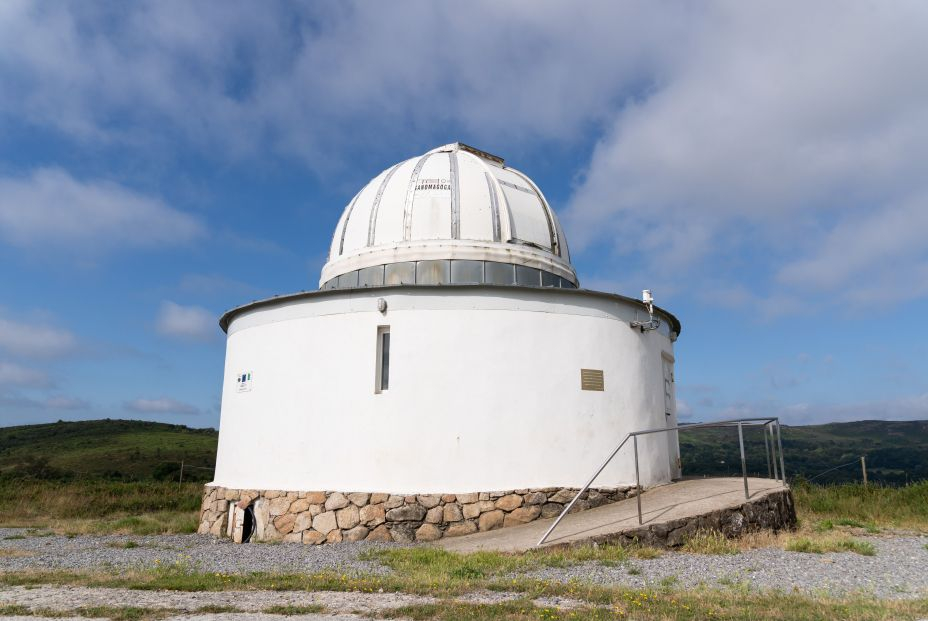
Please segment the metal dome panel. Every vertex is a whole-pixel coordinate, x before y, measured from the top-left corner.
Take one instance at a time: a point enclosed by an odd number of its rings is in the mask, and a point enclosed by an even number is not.
[[[577,286],[576,274],[570,263],[562,231],[555,215],[537,186],[526,175],[505,166],[503,159],[460,143],[452,143],[392,166],[373,179],[348,204],[336,228],[328,262],[322,270],[321,286],[336,286],[332,282],[354,283],[344,275],[359,270],[367,270],[391,264],[430,261],[478,261],[516,266],[545,273],[550,277],[539,276],[539,286]],[[493,267],[495,280],[500,268]]]

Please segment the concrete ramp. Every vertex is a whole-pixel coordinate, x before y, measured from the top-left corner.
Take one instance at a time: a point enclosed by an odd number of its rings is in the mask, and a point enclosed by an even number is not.
[[[750,498],[745,500],[743,478],[696,479],[677,482],[649,489],[641,496],[643,523],[639,526],[636,497],[596,508],[569,514],[561,522],[545,543],[543,547],[608,541],[625,542],[638,541],[645,544],[663,546],[679,545],[689,535],[700,529],[719,530],[732,537],[749,530],[792,528],[795,524],[795,513],[790,490],[774,479],[748,478]],[[553,522],[553,518],[537,520],[523,525],[451,538],[446,538],[434,544],[446,550],[463,553],[485,550],[508,552],[521,552],[533,548]]]

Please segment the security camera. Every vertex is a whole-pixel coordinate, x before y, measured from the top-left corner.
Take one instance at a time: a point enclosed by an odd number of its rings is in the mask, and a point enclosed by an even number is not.
[[[646,304],[650,306],[653,302],[653,298],[651,290],[646,289],[642,291],[642,301]]]

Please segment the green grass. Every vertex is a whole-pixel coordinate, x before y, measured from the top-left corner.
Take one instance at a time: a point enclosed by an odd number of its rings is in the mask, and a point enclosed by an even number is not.
[[[44,574],[0,574],[0,584],[72,584],[149,589],[186,590],[326,590],[376,592],[402,591],[441,598],[437,603],[417,604],[380,612],[379,616],[420,620],[457,621],[505,620],[509,621],[589,619],[636,619],[640,621],[694,621],[703,619],[801,621],[824,619],[845,619],[851,621],[923,619],[928,613],[928,599],[882,600],[861,596],[834,598],[768,591],[750,591],[741,588],[677,590],[671,580],[660,589],[633,589],[571,583],[563,584],[529,580],[489,579],[475,580],[469,590],[449,592],[444,586],[427,580],[420,574],[409,576],[346,576],[331,572],[312,574],[255,574],[236,576],[197,573],[188,569],[177,569],[157,570],[124,575],[48,572]],[[154,619],[169,611],[113,608],[70,611],[78,616],[100,615],[118,619]],[[456,595],[479,589],[517,593],[521,595],[515,599],[492,604],[465,603],[451,599]],[[558,609],[533,603],[539,597],[566,598],[578,602],[578,607]],[[285,606],[272,609],[275,614],[299,614],[316,610]],[[37,614],[20,607],[9,607],[0,611],[6,614]]]
[[[372,550],[362,553],[361,558],[380,562],[406,578],[415,582],[453,590],[467,589],[486,580],[517,572],[525,572],[544,567],[562,567],[588,561],[615,563],[626,561],[630,555],[629,550],[620,546],[601,545],[572,548],[535,550],[520,554],[505,554],[497,552],[478,552],[467,554],[457,554],[436,548],[426,547]]]
[[[630,549],[630,554],[636,558],[643,559],[653,559],[658,558],[663,555],[663,551],[661,549],[647,546],[641,546]]]
[[[685,552],[710,555],[734,555],[739,553],[738,547],[730,540],[718,531],[711,530],[709,531],[699,531],[685,540],[681,549]]]
[[[108,619],[114,621],[155,621],[169,617],[187,614],[181,609],[104,606],[83,607],[67,609],[30,608],[20,605],[0,605],[0,617],[15,616],[51,618],[70,617],[81,617],[91,619]],[[233,606],[210,606],[199,607],[195,612],[201,614],[238,613],[244,612]],[[276,614],[288,614],[283,612]]]
[[[848,484],[824,486],[797,484],[792,488],[799,518],[813,523],[818,522],[857,527],[873,532],[883,528],[909,528],[928,532],[928,481],[922,481],[905,486],[893,487],[877,485]]]
[[[289,616],[298,615],[319,614],[325,612],[325,607],[321,605],[315,604],[313,605],[304,605],[300,606],[294,605],[277,605],[268,607],[262,610],[265,614],[285,615]]]
[[[27,616],[31,615],[31,611],[27,607],[20,605],[0,605],[0,617],[15,616]]]
[[[858,520],[846,518],[818,520],[812,527],[815,532],[826,532],[834,530],[837,527],[845,527],[865,530],[869,534],[878,534],[882,530],[873,523],[865,523]]]
[[[0,479],[0,498],[5,499],[0,505],[0,527],[26,527],[55,529],[60,532],[85,533],[120,533],[140,535],[152,534],[196,532],[202,489],[201,483],[137,482],[106,481],[102,480],[61,482],[36,480],[30,481],[16,481]]]
[[[234,606],[222,605],[207,605],[200,607],[195,611],[199,613],[210,614],[233,613],[242,612],[242,610]]]
[[[925,602],[894,602],[859,599],[841,600],[805,598],[793,595],[698,591],[681,595],[677,592],[626,591],[615,593],[611,602],[598,606],[585,606],[575,609],[559,609],[534,605],[532,601],[527,599],[490,604],[470,604],[450,601],[401,607],[383,614],[389,618],[401,618],[419,621],[477,621],[492,620],[525,621],[609,620],[622,619],[674,621],[716,619],[739,621],[766,619],[777,621],[805,621],[825,619],[843,619],[855,621],[917,619],[925,606]]]
[[[46,618],[69,617],[100,618],[108,619],[112,621],[152,621],[166,618],[180,613],[183,611],[159,608],[119,607],[105,606],[83,607],[65,610],[55,609],[32,609],[19,605],[10,605],[4,606],[0,605],[0,616],[33,616]]]
[[[433,584],[453,585],[474,582],[518,572],[526,572],[546,567],[565,567],[586,562],[593,562],[614,566],[623,564],[633,558],[655,558],[661,555],[661,551],[651,547],[600,544],[571,547],[538,549],[519,554],[511,554],[484,551],[467,554],[457,554],[437,548],[426,547],[368,550],[361,554],[361,559],[378,561],[401,575]]]
[[[814,539],[806,537],[798,537],[789,541],[785,547],[786,551],[821,554],[828,552],[852,552],[866,556],[873,556],[876,552],[872,543],[855,539],[849,537],[829,538],[822,537]]]

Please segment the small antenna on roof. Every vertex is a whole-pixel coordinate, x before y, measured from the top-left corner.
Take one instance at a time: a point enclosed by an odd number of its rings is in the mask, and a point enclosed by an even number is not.
[[[646,331],[656,330],[661,324],[661,319],[654,316],[653,297],[651,290],[647,289],[642,291],[642,301],[648,311],[649,317],[649,321],[641,321],[637,320],[630,323],[630,327],[639,329],[643,333]]]

